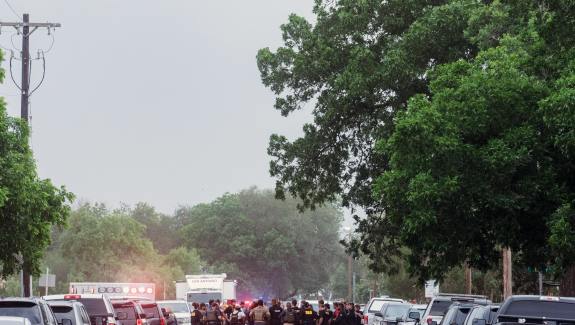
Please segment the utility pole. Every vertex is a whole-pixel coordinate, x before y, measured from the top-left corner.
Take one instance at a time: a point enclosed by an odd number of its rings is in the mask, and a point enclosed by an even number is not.
[[[512,295],[512,253],[510,248],[503,248],[502,253],[503,275],[503,296],[505,300]]]
[[[30,56],[30,36],[39,28],[47,28],[50,33],[50,30],[62,26],[58,23],[30,23],[29,14],[23,14],[23,22],[4,22],[0,21],[0,28],[5,27],[14,27],[22,36],[22,49],[21,53],[22,71],[21,85],[19,87],[21,91],[21,118],[27,127],[29,120],[29,108],[30,86],[30,67],[31,63]],[[32,292],[30,268],[25,261],[26,257],[24,255],[24,261],[22,264],[22,292],[24,297],[30,297]]]
[[[350,252],[348,259],[348,295],[347,300],[348,302],[352,302],[353,298],[353,257]]]
[[[471,266],[467,263],[465,263],[465,280],[466,294],[472,295],[472,270]]]

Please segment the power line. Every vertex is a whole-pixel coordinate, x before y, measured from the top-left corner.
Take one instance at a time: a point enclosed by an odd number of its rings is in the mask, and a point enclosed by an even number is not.
[[[9,0],[4,0],[5,3],[14,15],[19,19],[20,19],[21,15],[19,15],[16,11],[10,4],[8,1]]]

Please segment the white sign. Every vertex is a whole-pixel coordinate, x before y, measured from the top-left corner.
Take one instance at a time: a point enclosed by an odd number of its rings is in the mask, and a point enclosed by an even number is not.
[[[438,294],[439,294],[439,285],[436,280],[430,280],[425,282],[425,297],[428,298],[432,298]]]
[[[39,287],[55,287],[55,278],[56,278],[54,274],[44,274],[40,276],[39,281]]]

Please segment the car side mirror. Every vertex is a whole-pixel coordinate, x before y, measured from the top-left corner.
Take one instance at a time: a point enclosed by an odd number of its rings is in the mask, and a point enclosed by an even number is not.
[[[117,320],[124,320],[128,319],[128,314],[125,312],[117,312],[117,316],[114,318]]]
[[[70,319],[62,319],[61,322],[58,323],[61,325],[73,325],[72,320]]]
[[[486,325],[486,323],[487,323],[485,319],[474,319],[472,323],[472,325]]]
[[[411,319],[415,319],[413,320],[419,321],[420,319],[420,314],[417,312],[410,312],[408,317]]]
[[[378,317],[382,318],[383,316],[381,312],[376,312],[373,314],[377,317]]]

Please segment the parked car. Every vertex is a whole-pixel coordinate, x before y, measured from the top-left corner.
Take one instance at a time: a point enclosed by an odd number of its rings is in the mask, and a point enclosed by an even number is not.
[[[119,323],[116,320],[116,314],[111,302],[107,295],[101,294],[69,294],[65,295],[51,295],[43,297],[45,301],[76,301],[83,304],[90,318],[90,325],[115,325]]]
[[[0,324],[5,325],[31,325],[30,321],[27,318],[21,317],[1,316],[0,317]]]
[[[496,324],[509,323],[536,324],[567,324],[571,325],[575,324],[575,298],[552,297],[538,296],[511,296],[502,304],[498,312]],[[478,325],[484,325],[487,323],[481,320],[475,323]]]
[[[64,319],[70,319],[72,324],[73,325],[90,325],[90,318],[83,304],[79,302],[75,301],[48,301],[48,304],[60,324]]]
[[[164,314],[161,309],[161,308],[156,302],[150,301],[138,301],[142,309],[146,315],[147,320],[149,325],[166,325],[166,320]]]
[[[177,321],[178,325],[191,325],[191,313],[193,312],[187,302],[182,300],[166,300],[162,301],[156,301],[161,308],[165,308],[167,311],[171,311],[174,315]],[[199,312],[198,310],[194,312]]]
[[[470,312],[476,305],[467,303],[459,303],[455,302],[457,303],[452,304],[443,318],[440,325],[464,325],[466,319]]]
[[[27,318],[32,325],[56,325],[60,324],[45,301],[37,298],[5,298],[0,300],[0,316],[4,317],[8,316],[12,318]],[[70,320],[66,319],[61,322],[61,325],[72,325]],[[11,319],[11,321],[15,321],[17,319]]]
[[[459,302],[464,303],[469,303],[481,305],[487,305],[492,303],[485,296],[471,295],[449,294],[439,294],[433,298],[428,305],[426,310],[424,314],[419,323],[427,323],[425,325],[436,325],[440,323],[446,313],[453,303]]]
[[[112,303],[117,315],[117,320],[121,321],[122,325],[150,325],[146,319],[146,315],[141,307],[137,302],[130,300],[114,300]]]
[[[387,296],[383,296],[381,297],[377,297],[370,299],[364,310],[364,314],[362,324],[367,325],[374,325],[375,313],[377,312],[381,312],[385,304],[388,303],[395,302],[404,303],[405,301],[401,299],[391,298]]]
[[[374,315],[374,325],[403,325],[408,319],[408,313],[412,306],[412,304],[391,302],[383,305],[381,312],[376,312]]]
[[[486,306],[475,306],[471,311],[467,317],[465,321],[464,325],[476,325],[477,320],[485,320],[486,324],[493,324],[496,318],[497,313],[499,309],[499,305],[488,305]]]
[[[410,309],[408,315],[408,320],[407,318],[406,324],[410,325],[414,325],[418,323],[422,318],[428,305],[424,304],[414,304]]]

